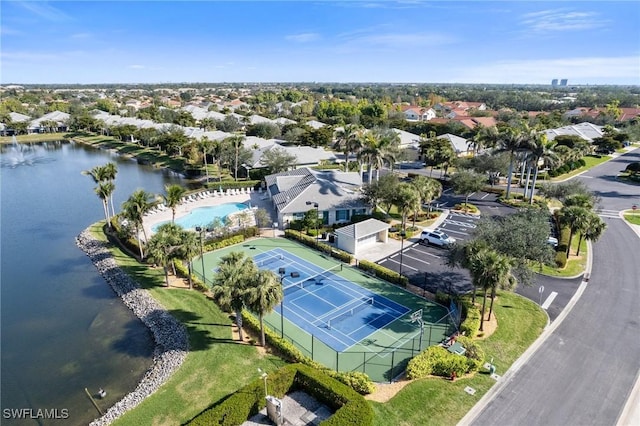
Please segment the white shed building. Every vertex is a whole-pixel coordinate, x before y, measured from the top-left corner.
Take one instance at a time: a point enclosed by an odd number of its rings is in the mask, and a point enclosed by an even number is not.
[[[337,229],[335,233],[337,239],[336,244],[337,248],[353,254],[357,255],[359,250],[363,248],[379,242],[386,243],[388,240],[388,231],[391,225],[373,218]]]

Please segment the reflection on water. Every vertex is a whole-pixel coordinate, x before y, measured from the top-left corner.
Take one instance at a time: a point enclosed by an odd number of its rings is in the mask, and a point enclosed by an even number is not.
[[[119,300],[85,255],[75,246],[75,237],[90,224],[103,218],[102,205],[94,191],[95,183],[80,172],[111,161],[117,163],[118,171],[115,183],[114,204],[117,209],[135,189],[141,188],[153,193],[163,193],[165,184],[181,182],[175,176],[119,158],[111,153],[64,142],[2,146],[0,152],[0,219],[1,235],[0,278],[2,295],[0,299],[1,355],[1,406],[3,414],[5,409],[68,409],[68,419],[1,419],[2,425],[53,425],[86,424],[99,415],[84,391],[86,387],[93,395],[101,388],[107,389],[107,397],[96,401],[104,411],[133,389],[151,363],[154,342],[149,332]]]

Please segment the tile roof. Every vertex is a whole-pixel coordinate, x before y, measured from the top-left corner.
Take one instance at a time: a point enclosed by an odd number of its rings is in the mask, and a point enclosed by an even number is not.
[[[358,190],[362,183],[360,174],[350,172],[346,173],[333,170],[325,171],[317,171],[306,168],[302,168],[266,176],[265,180],[273,201],[278,211],[285,213],[294,213],[307,211],[310,207],[305,203],[310,200],[319,204],[318,210],[332,210],[338,208],[357,208],[366,207]]]

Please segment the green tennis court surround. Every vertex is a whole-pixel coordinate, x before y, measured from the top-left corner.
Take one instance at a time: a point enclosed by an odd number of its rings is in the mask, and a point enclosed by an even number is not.
[[[328,257],[290,240],[279,238],[261,238],[205,254],[204,265],[207,276],[213,276],[220,258],[231,252],[240,251],[254,258],[258,268],[271,270],[281,277],[286,296],[282,304],[264,317],[265,324],[294,345],[305,355],[336,371],[357,371],[365,373],[378,382],[389,381],[401,374],[409,360],[430,345],[437,344],[456,330],[447,308]],[[412,314],[421,309],[424,328],[412,319]],[[200,261],[193,264],[196,274],[203,273]],[[283,309],[284,317],[279,314]]]

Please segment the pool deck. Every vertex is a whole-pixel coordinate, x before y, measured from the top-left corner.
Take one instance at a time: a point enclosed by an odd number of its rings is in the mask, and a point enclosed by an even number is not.
[[[265,192],[260,192],[255,191],[248,193],[242,193],[230,195],[225,194],[223,195],[215,195],[180,204],[177,208],[175,218],[178,219],[187,215],[194,209],[204,207],[216,206],[229,203],[239,203],[250,204],[252,209],[259,208],[264,208],[273,218],[275,214],[271,201],[267,198]],[[172,220],[172,211],[169,207],[163,211],[157,211],[146,216],[143,221],[145,231],[149,237],[154,233],[152,229],[156,224]],[[251,214],[251,226],[255,225],[255,218]]]

